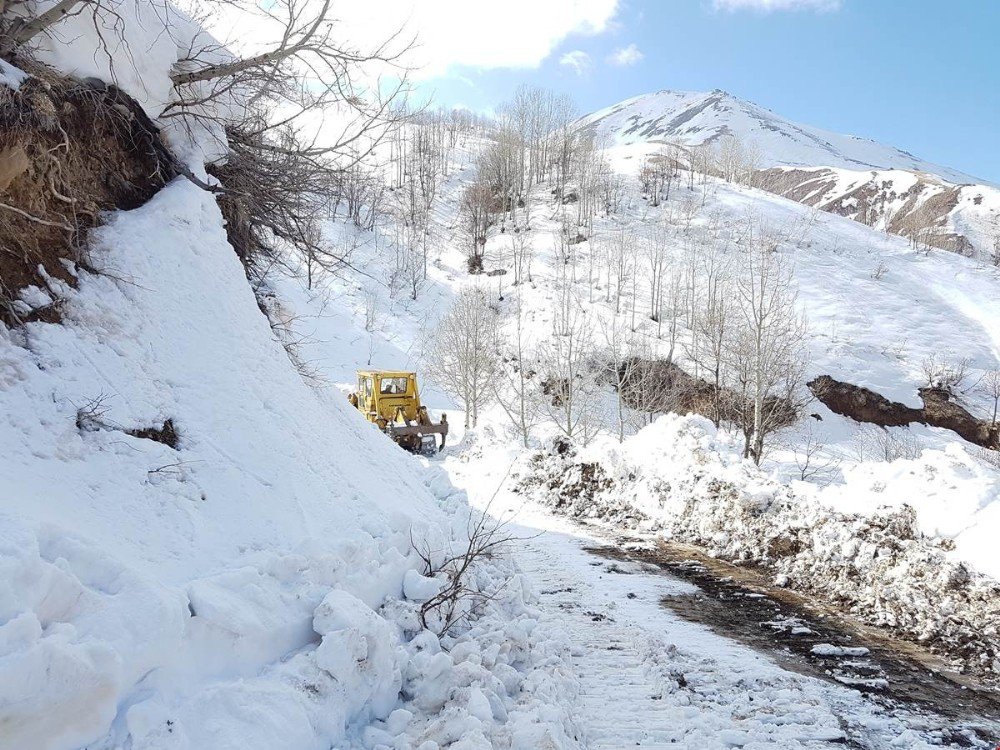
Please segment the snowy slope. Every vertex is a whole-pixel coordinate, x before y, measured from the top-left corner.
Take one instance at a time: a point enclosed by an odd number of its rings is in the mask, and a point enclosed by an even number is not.
[[[467,585],[487,598],[442,639],[422,625],[419,607],[444,586],[445,572],[431,577],[417,546],[435,563],[467,546],[470,508],[444,473],[403,452],[359,417],[337,391],[315,387],[299,373],[260,305],[280,319],[282,300],[258,300],[228,239],[215,196],[178,177],[139,209],[109,214],[88,236],[87,256],[94,273],[71,268],[76,286],[49,281],[59,293],[61,319],[0,330],[0,750],[203,750],[325,750],[331,747],[446,745],[461,737],[472,747],[575,747],[571,720],[557,696],[572,693],[572,677],[561,669],[567,648],[534,605],[535,594],[506,556],[470,568]],[[133,69],[120,83],[155,114],[169,88],[166,72],[181,49],[153,15],[144,15],[117,62]],[[83,27],[70,50],[54,39],[47,60],[70,72],[116,80],[113,69],[85,46],[95,38]],[[181,129],[170,144],[184,156],[213,151],[217,142],[182,141]],[[0,85],[17,86],[23,75],[6,64],[0,72]],[[49,303],[46,291],[23,289],[22,299]],[[122,13],[155,11],[156,6],[136,1]]]
[[[3,499],[4,653],[19,657],[4,664],[5,684],[21,697],[17,718],[4,717],[21,725],[20,746],[65,747],[95,739],[139,680],[168,680],[157,673],[167,667],[188,679],[256,674],[262,665],[312,641],[312,611],[336,582],[372,607],[401,587],[407,545],[396,517],[407,510],[430,520],[441,518],[429,490],[413,482],[406,458],[382,445],[339,404],[324,403],[299,380],[258,309],[223,229],[213,198],[183,180],[169,187],[147,206],[119,217],[98,233],[96,261],[116,277],[84,277],[69,302],[64,326],[38,324],[6,335],[2,350],[4,427],[0,434],[4,460],[0,492]],[[123,427],[156,425],[170,418],[181,435],[178,449],[123,434]],[[78,716],[79,725],[62,739],[37,734],[39,716],[55,712]],[[108,428],[77,429],[78,409],[103,398],[100,421]],[[388,466],[393,478],[365,470],[367,460]],[[334,461],[335,445],[360,460]],[[37,683],[30,675],[43,664],[49,677]],[[400,489],[409,496],[405,509],[398,501]]]
[[[537,723],[538,699],[519,693],[522,678],[542,687],[552,681],[561,646],[530,606],[533,594],[502,561],[477,573],[481,584],[501,589],[453,658],[429,631],[416,640],[415,607],[440,585],[421,576],[414,541],[444,551],[467,524],[464,498],[440,472],[430,471],[356,416],[337,392],[316,392],[299,377],[261,312],[226,237],[214,197],[181,179],[138,210],[118,215],[95,234],[94,260],[108,275],[81,277],[78,291],[68,290],[64,324],[31,324],[23,331],[5,331],[0,346],[0,451],[0,748],[268,748],[326,748],[359,742],[370,734],[388,741],[410,731],[431,739],[457,731],[492,742],[533,748],[543,735],[565,747],[560,708],[547,701],[545,725]],[[176,449],[124,431],[158,424],[172,418],[180,436]],[[505,632],[505,650],[453,671],[453,666]],[[446,725],[430,723],[443,711],[452,718]]]

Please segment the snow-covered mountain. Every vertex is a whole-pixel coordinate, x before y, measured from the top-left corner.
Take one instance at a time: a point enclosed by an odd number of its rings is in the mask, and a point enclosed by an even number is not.
[[[608,145],[648,149],[664,143],[676,143],[686,146],[713,146],[730,135],[752,150],[761,174],[760,184],[774,193],[896,233],[904,233],[916,220],[934,226],[933,245],[969,254],[990,252],[1000,217],[1000,192],[995,185],[957,170],[929,162],[900,149],[858,136],[839,134],[790,121],[761,106],[717,89],[707,93],[664,90],[635,97],[583,117],[578,123]]]
[[[584,117],[579,123],[618,144],[672,140],[688,145],[712,144],[728,134],[756,146],[763,167],[810,167],[821,166],[853,170],[895,169],[932,174],[954,184],[973,184],[983,181],[948,167],[928,162],[905,151],[861,137],[834,133],[790,121],[763,107],[720,90],[705,93],[663,90],[632,98]]]

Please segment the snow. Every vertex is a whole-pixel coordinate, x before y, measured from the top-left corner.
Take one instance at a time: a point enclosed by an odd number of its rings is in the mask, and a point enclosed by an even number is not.
[[[8,88],[16,91],[27,76],[24,72],[4,60],[0,59],[0,84]]]
[[[113,9],[89,8],[65,18],[47,33],[38,36],[32,41],[34,55],[41,61],[65,73],[82,78],[94,78],[119,87],[130,94],[154,120],[171,100],[173,87],[169,77],[170,69],[191,45],[193,40],[203,32],[175,6],[166,0],[126,0],[115,4]],[[40,9],[55,4],[53,0],[38,3]],[[124,35],[116,30],[122,28],[127,31]]]
[[[970,570],[963,560],[971,555],[961,534],[950,542],[953,549],[919,533],[919,516],[907,504],[891,509],[881,504],[881,489],[853,484],[835,488],[799,483],[792,490],[743,459],[734,439],[701,417],[666,415],[620,444],[610,439],[597,440],[574,456],[544,455],[522,469],[521,491],[539,502],[575,517],[658,533],[665,538],[698,545],[722,559],[760,564],[769,570],[777,584],[820,594],[828,601],[836,601],[866,623],[889,628],[921,642],[945,648],[967,648],[978,656],[970,666],[987,674],[1000,672],[1000,656],[994,636],[1000,620],[995,598],[996,580]],[[926,489],[926,479],[896,477],[898,493],[914,496]],[[851,515],[838,508],[838,498],[825,495],[842,492],[852,496],[862,511]],[[583,467],[596,463],[604,473],[589,481]],[[963,475],[960,468],[942,482],[958,486]],[[946,510],[932,501],[933,514],[961,511],[949,505]],[[991,520],[972,517],[965,522],[980,527]]]
[[[421,576],[410,538],[446,539],[465,524],[461,493],[355,417],[339,393],[309,388],[295,371],[259,309],[230,246],[213,197],[181,178],[141,208],[116,215],[93,235],[92,259],[105,275],[81,274],[77,291],[67,290],[63,325],[34,324],[4,334],[1,352],[4,469],[0,482],[4,519],[0,529],[0,661],[4,747],[161,747],[167,733],[186,747],[324,747],[346,740],[396,708],[401,685],[443,681],[423,675],[415,647],[405,645],[415,630],[411,609],[439,583]],[[514,666],[497,657],[491,666],[507,676],[507,687],[490,693],[503,711],[516,715],[522,670],[532,670],[534,643],[524,640]],[[173,419],[181,438],[177,449],[126,434],[124,429],[161,423]],[[103,396],[91,430],[77,429],[78,410]],[[508,626],[500,612],[482,617],[484,637]],[[457,717],[481,713],[481,706],[441,699]],[[489,738],[500,723],[479,717],[476,731]],[[500,568],[492,575],[504,581],[515,573]],[[53,730],[49,715],[65,717]]]
[[[869,653],[869,649],[862,647],[845,647],[835,646],[831,644],[817,644],[811,648],[812,653],[823,656],[830,656],[843,657],[847,656],[852,657],[864,656]]]
[[[957,204],[947,214],[940,230],[965,237],[983,258],[990,252],[1000,215],[1000,190],[997,185],[955,170],[920,159],[907,152],[863,138],[833,133],[791,122],[758,105],[718,90],[706,93],[665,90],[629,99],[588,115],[578,121],[614,150],[629,152],[641,163],[641,155],[654,152],[670,141],[689,146],[716,144],[723,136],[734,136],[758,157],[758,167],[805,172],[795,185],[815,185],[807,199],[811,205],[831,206],[836,211],[852,206],[853,198],[845,198],[855,190],[877,191],[894,194],[880,199],[878,229],[903,208],[907,214],[947,191],[957,191]],[[941,211],[940,205],[933,208],[934,214]],[[915,197],[911,191],[920,187]]]
[[[618,547],[617,533],[610,537],[591,527],[583,528],[512,492],[513,482],[503,481],[518,449],[472,439],[463,454],[446,458],[446,467],[459,486],[468,489],[471,502],[509,520],[521,538],[515,554],[524,574],[536,582],[540,592],[540,609],[567,639],[576,686],[569,696],[576,729],[584,747],[616,749],[636,746],[656,748],[818,748],[840,743],[871,748],[927,748],[952,744],[941,733],[957,728],[955,719],[937,720],[913,715],[899,706],[890,711],[848,686],[836,685],[781,668],[767,657],[701,626],[684,621],[660,604],[666,598],[687,596],[698,590],[689,584],[632,562],[616,562],[611,566],[586,550],[595,546]]]
[[[809,205],[830,206],[835,212],[857,198],[843,198],[858,189],[884,188],[885,200],[877,199],[882,215],[874,226],[883,230],[890,217],[902,210],[908,212],[947,192],[957,191],[957,204],[948,213],[939,230],[964,236],[985,257],[992,248],[1000,213],[1000,189],[990,183],[966,184],[973,178],[966,178],[959,187],[940,178],[937,173],[913,172],[902,169],[886,169],[864,170],[823,167],[797,167],[797,171],[804,171],[815,179],[817,187],[808,197]],[[801,183],[807,183],[807,178],[802,178]]]
[[[715,240],[724,254],[734,228],[750,214],[787,235],[779,250],[791,262],[810,332],[807,378],[826,373],[873,389],[894,400],[919,407],[917,388],[923,384],[922,362],[929,357],[969,358],[974,380],[982,370],[1000,367],[998,274],[970,259],[945,252],[915,253],[903,239],[878,232],[843,217],[821,213],[761,191],[711,182],[691,234],[700,242],[712,242],[704,227],[710,221],[720,228]],[[922,556],[947,561],[919,597],[930,596],[935,607],[946,606],[934,588],[950,570],[961,577],[963,566],[995,578],[1000,576],[992,546],[1000,513],[1000,474],[976,449],[945,430],[918,426],[890,431],[895,438],[913,445],[914,456],[891,461],[858,456],[865,429],[813,402],[806,411],[819,415],[780,435],[761,472],[746,466],[733,439],[711,429],[698,439],[703,422],[656,424],[635,440],[635,461],[620,458],[620,450],[605,438],[591,455],[602,464],[646,466],[650,477],[650,494],[634,493],[630,485],[623,495],[608,498],[609,517],[630,525],[637,511],[665,529],[684,523],[683,504],[663,505],[653,482],[704,473],[699,456],[716,456],[710,463],[754,505],[764,507],[777,498],[790,497],[792,526],[822,524],[840,514],[881,524],[901,517],[927,539],[913,548],[915,567],[927,565]],[[391,366],[419,364],[423,341],[450,299],[463,285],[478,285],[496,296],[495,281],[467,277],[449,214],[434,222],[439,258],[431,265],[431,277],[417,301],[390,298],[380,291],[380,320],[372,333],[359,330],[367,297],[380,288],[369,282],[326,280],[312,299],[299,293],[294,304],[316,311],[324,300],[329,308],[301,324],[310,361],[322,361],[333,381],[349,385],[354,364],[383,360]],[[532,214],[534,242],[533,283],[506,289],[508,313],[515,295],[523,306],[528,342],[542,341],[551,332],[556,274],[554,235],[559,225],[552,210],[537,193]],[[742,540],[760,544],[755,526],[743,536],[728,534],[728,509],[707,501],[697,540],[711,548],[743,554]],[[818,564],[823,571],[836,570],[843,560],[872,553],[870,547],[839,548],[855,532],[853,526],[834,527],[830,537],[815,538],[824,562],[803,558],[802,565]],[[793,444],[809,431],[823,444],[820,457],[831,466],[819,480],[800,482]],[[642,229],[657,218],[657,211],[633,197],[622,215],[594,222],[597,237],[623,223]],[[868,613],[885,624],[913,617],[914,593],[903,585],[888,604],[873,605]],[[597,327],[613,313],[600,290],[589,302],[584,277],[577,289],[582,310]],[[494,408],[475,433],[501,447],[509,437],[505,416]],[[607,152],[615,167],[629,175],[636,171],[643,145],[613,147]],[[391,262],[376,247],[389,245],[384,235],[361,248],[361,263],[376,274]],[[441,190],[446,207],[472,175],[469,168],[453,173]],[[655,325],[641,316],[638,331],[654,350],[665,345],[656,339]],[[683,263],[685,238],[680,233],[669,252],[672,262]],[[493,259],[506,236],[497,233],[487,242],[487,256]],[[986,408],[973,390],[962,399],[974,411]],[[597,243],[578,245],[583,269]],[[881,279],[872,278],[872,269],[882,263],[889,269]],[[640,277],[637,298],[648,298],[647,281]],[[447,398],[434,396],[434,408],[452,408]],[[535,436],[540,444],[552,435],[542,428]]]

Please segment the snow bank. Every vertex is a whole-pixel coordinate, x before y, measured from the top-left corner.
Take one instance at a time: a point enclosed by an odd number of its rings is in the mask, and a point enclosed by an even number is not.
[[[19,89],[20,85],[24,80],[28,76],[18,68],[1,59],[0,60],[0,84],[15,91]]]
[[[741,458],[730,437],[702,418],[667,415],[624,442],[601,441],[579,452],[537,454],[520,485],[543,502],[571,515],[656,531],[670,538],[696,544],[725,559],[758,564],[773,572],[777,584],[804,590],[841,605],[869,623],[890,628],[954,659],[963,669],[1000,676],[1000,583],[974,570],[953,551],[955,541],[925,536],[912,506],[884,507],[881,494],[860,480],[861,470],[823,502],[822,489],[784,486]],[[950,475],[934,453],[926,465],[938,468],[934,478],[914,473],[908,483],[898,479],[907,469],[898,465],[895,498],[911,497],[924,490],[930,508],[935,497],[952,496],[965,466],[952,462]],[[851,513],[833,509],[838,493],[850,494],[861,512]],[[981,530],[988,518],[976,517],[977,528]]]
[[[169,76],[171,68],[193,45],[193,39],[206,38],[202,30],[167,0],[123,0],[107,6],[90,6],[68,16],[32,41],[33,53],[39,60],[64,73],[81,78],[94,78],[119,87],[135,99],[154,120],[171,100],[173,89]],[[54,0],[46,0],[37,4],[40,11],[54,4]]]

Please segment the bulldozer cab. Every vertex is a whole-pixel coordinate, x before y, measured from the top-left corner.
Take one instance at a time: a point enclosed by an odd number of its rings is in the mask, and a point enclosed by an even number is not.
[[[443,448],[448,429],[446,417],[442,415],[441,423],[434,424],[420,402],[415,372],[401,371],[365,370],[357,373],[358,383],[357,391],[349,396],[349,400],[369,421],[376,425],[404,448],[415,452],[432,453],[438,450],[435,435],[442,435],[441,447]]]

